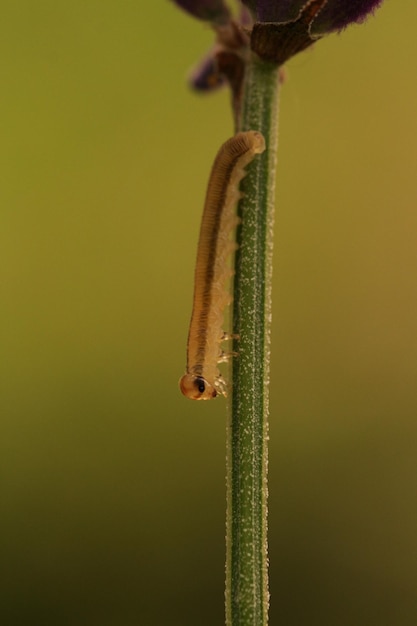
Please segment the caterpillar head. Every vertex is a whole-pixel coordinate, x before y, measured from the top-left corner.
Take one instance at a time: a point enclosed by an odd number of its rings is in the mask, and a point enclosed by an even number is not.
[[[180,380],[179,385],[182,393],[190,399],[197,400],[208,400],[216,397],[218,393],[214,386],[202,377],[187,373]]]

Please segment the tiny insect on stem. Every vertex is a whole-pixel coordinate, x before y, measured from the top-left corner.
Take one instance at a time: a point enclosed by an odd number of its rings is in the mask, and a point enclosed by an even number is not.
[[[235,353],[225,354],[221,348],[221,342],[235,337],[224,332],[222,328],[225,307],[231,302],[231,297],[226,288],[227,281],[233,273],[228,264],[228,259],[231,253],[237,247],[229,237],[239,221],[234,209],[241,196],[238,185],[246,173],[245,168],[255,156],[265,151],[265,140],[261,133],[252,130],[238,133],[222,145],[215,159],[209,180],[200,231],[195,272],[193,307],[187,346],[187,363],[186,372],[180,381],[180,389],[186,397],[196,400],[205,400],[227,394],[227,385],[218,368],[218,363],[226,360]]]

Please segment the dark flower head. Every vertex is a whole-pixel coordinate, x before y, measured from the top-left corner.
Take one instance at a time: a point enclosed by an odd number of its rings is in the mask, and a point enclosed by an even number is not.
[[[251,48],[262,58],[280,65],[299,52],[305,49],[317,40],[329,33],[342,30],[352,23],[360,23],[381,4],[383,0],[242,0],[250,10],[255,21],[251,36]]]
[[[177,5],[195,17],[210,22],[220,24],[228,22],[230,19],[230,12],[227,6],[223,0],[173,0]]]
[[[383,0],[328,0],[321,10],[312,24],[311,31],[312,35],[323,34],[329,32],[342,30],[350,24],[355,23],[361,23],[380,6]]]
[[[383,0],[241,0],[241,11],[237,20],[233,19],[225,0],[172,0],[180,7],[196,18],[210,22],[217,35],[217,51],[211,53],[192,79],[193,86],[200,90],[208,90],[219,87],[227,79],[235,95],[239,92],[249,46],[261,59],[280,65],[324,36],[332,32],[342,30],[352,23],[361,23],[381,5]]]
[[[257,22],[264,22],[283,23],[295,21],[313,5],[317,4],[318,8],[311,23],[311,34],[321,35],[331,32],[340,30],[352,23],[360,23],[381,4],[383,0],[322,0],[317,3],[313,0],[242,0],[244,4],[248,6]]]
[[[303,7],[307,2],[307,0],[242,0],[243,4],[247,5],[251,11],[256,21],[263,22],[277,22],[282,23],[295,20]]]

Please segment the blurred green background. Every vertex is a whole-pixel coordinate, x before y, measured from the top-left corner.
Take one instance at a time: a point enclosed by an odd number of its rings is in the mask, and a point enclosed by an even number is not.
[[[197,235],[209,168],[218,146],[233,132],[227,91],[203,99],[187,90],[185,75],[212,42],[210,29],[176,10],[171,2],[96,0],[64,2],[20,0],[3,2],[0,30],[0,244],[1,308],[0,405],[1,411],[0,622],[6,626],[210,626],[223,623],[225,427],[226,402],[192,403],[180,395],[176,384],[184,368]],[[289,62],[281,102],[274,287],[273,358],[271,388],[270,499],[271,625],[293,626],[414,626],[417,622],[417,182],[416,2],[387,0],[373,20],[327,39]]]

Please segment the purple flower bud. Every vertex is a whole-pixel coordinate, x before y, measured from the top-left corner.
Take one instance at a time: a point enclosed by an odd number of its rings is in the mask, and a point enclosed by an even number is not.
[[[351,23],[360,23],[381,4],[383,0],[321,0],[321,7],[310,25],[312,34],[321,35],[343,29]],[[258,22],[264,22],[285,23],[297,20],[303,12],[308,11],[310,5],[315,5],[314,0],[242,0],[243,4],[247,5]]]
[[[230,20],[230,12],[223,0],[173,0],[177,5],[195,17],[207,21],[219,24],[225,23]]]
[[[192,88],[196,90],[196,91],[205,92],[213,91],[225,85],[226,79],[224,75],[220,74],[217,61],[214,52],[210,51],[193,70],[189,78],[189,82]]]
[[[281,65],[294,55],[310,46],[314,42],[332,31],[340,31],[351,23],[360,23],[381,4],[383,0],[241,0],[246,4],[253,14],[255,21],[251,36],[251,47],[261,58]]]
[[[322,35],[334,31],[340,31],[352,23],[361,23],[380,6],[383,0],[328,0],[311,25],[311,35]]]
[[[300,11],[307,2],[307,0],[242,0],[243,4],[247,5],[258,22],[272,22],[283,23],[295,20],[298,16]]]

